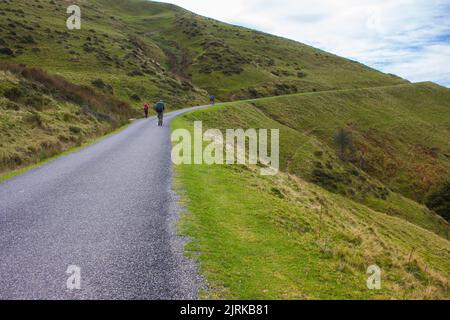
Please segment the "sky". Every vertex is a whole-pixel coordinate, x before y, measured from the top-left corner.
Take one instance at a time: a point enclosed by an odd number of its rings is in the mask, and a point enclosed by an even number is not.
[[[198,14],[233,24],[247,27],[299,41],[341,56],[353,59],[387,73],[395,74],[414,82],[431,81],[450,87],[450,0],[165,0],[164,2],[176,4]]]

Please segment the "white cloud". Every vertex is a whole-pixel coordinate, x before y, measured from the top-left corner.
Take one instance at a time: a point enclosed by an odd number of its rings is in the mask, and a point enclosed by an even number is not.
[[[450,0],[225,0],[165,0],[202,15],[214,18],[222,21],[249,27],[303,42],[336,54],[356,60],[386,72],[397,74],[413,81],[434,81],[450,87]]]

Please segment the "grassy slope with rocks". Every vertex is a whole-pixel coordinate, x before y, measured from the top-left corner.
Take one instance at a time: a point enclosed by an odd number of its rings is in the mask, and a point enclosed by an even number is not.
[[[308,175],[312,181],[329,185],[332,191],[339,190],[348,196],[365,191],[356,184],[351,184],[354,190],[339,188],[341,180],[340,174],[343,170],[351,173],[352,169],[356,169],[380,181],[390,189],[414,200],[423,202],[426,194],[436,186],[442,185],[450,179],[450,90],[431,83],[422,83],[411,85],[403,85],[384,88],[365,89],[287,97],[278,99],[263,100],[250,104],[268,117],[300,133],[309,140],[310,147],[316,144],[318,150],[306,154],[302,148],[287,151],[284,155],[284,166],[287,171],[299,175]],[[351,136],[354,148],[343,161],[338,161],[336,146],[333,142],[333,137],[339,129],[345,129]],[[328,162],[333,162],[329,169]],[[307,158],[307,154],[315,156]],[[361,177],[355,172],[357,178]]]
[[[330,191],[347,197],[393,216],[398,216],[446,237],[450,229],[447,222],[417,202],[422,202],[428,192],[450,180],[449,144],[450,90],[432,84],[425,83],[382,88],[348,90],[333,92],[304,94],[237,102],[213,111],[197,113],[206,127],[224,129],[230,128],[280,128],[280,161],[282,171],[293,174]],[[343,160],[332,138],[342,127],[351,134],[354,150]]]
[[[375,86],[404,83],[402,79],[373,70],[358,63],[341,58],[299,43],[248,29],[233,26],[199,16],[176,6],[147,1],[127,0],[62,1],[42,0],[27,1],[23,0],[5,0],[0,2],[1,21],[0,26],[0,58],[43,68],[52,73],[57,73],[78,84],[95,86],[95,80],[101,79],[107,86],[99,85],[98,90],[108,90],[138,108],[144,100],[167,99],[171,108],[204,103],[207,99],[208,93],[217,95],[222,100],[278,95],[299,92]],[[66,9],[69,4],[78,4],[82,11],[82,29],[69,31],[66,27]]]
[[[340,107],[341,98],[351,95],[358,101],[365,101],[378,89],[362,90],[298,95],[227,104],[221,107],[190,113],[174,121],[174,128],[192,128],[192,121],[202,120],[205,128],[279,128],[281,137],[280,147],[283,172],[275,177],[261,177],[257,167],[245,166],[232,166],[182,165],[177,167],[178,189],[183,195],[189,212],[182,219],[181,232],[193,238],[187,250],[197,256],[210,284],[210,290],[203,295],[208,298],[274,299],[449,299],[450,256],[448,236],[449,224],[422,205],[394,191],[384,183],[382,177],[377,178],[352,163],[347,163],[339,158],[331,137],[336,129],[359,120],[361,113],[347,103]],[[438,135],[448,136],[445,116],[435,122],[415,114],[408,103],[399,103],[393,96],[430,90],[443,99],[435,107],[436,115],[450,112],[445,105],[445,91],[435,85],[420,84],[392,89],[375,94],[397,102],[393,105],[371,104],[376,113],[391,112],[394,108],[404,117],[391,117],[387,123],[383,117],[366,117],[365,128],[378,134],[360,142],[370,143],[374,137],[395,137],[400,127],[417,120],[425,126],[422,133],[426,135],[429,123],[436,124],[433,133],[426,136],[444,153],[448,146]],[[373,264],[381,266],[383,274],[382,291],[369,291],[366,286],[366,269]],[[405,133],[392,156],[401,158],[403,149],[419,141]],[[294,127],[293,123],[300,124],[299,119],[292,119],[294,114],[303,117],[304,127]],[[320,117],[322,108],[334,115],[327,120]],[[318,168],[328,171],[326,175],[313,175]],[[406,159],[415,158],[413,149]],[[286,113],[278,112],[283,105],[287,109]],[[314,99],[316,104],[306,104]],[[403,174],[400,161],[399,172]]]
[[[148,1],[128,0],[61,1],[47,0],[1,0],[0,5],[0,60],[40,68],[51,74],[60,75],[72,83],[91,88],[100,95],[113,95],[139,110],[145,100],[152,102],[161,98],[167,101],[169,110],[191,105],[204,104],[208,99],[209,94],[216,94],[219,99],[233,99],[277,95],[300,92],[398,84],[406,81],[371,69],[355,62],[340,58],[299,43],[247,29],[233,26],[199,16],[176,6]],[[46,140],[50,145],[43,151],[33,143],[24,147],[18,136],[31,136],[30,126],[22,121],[22,110],[9,109],[2,112],[3,133],[7,136],[15,136],[17,140],[4,139],[2,150],[4,164],[2,170],[33,162],[61,150],[58,142],[68,137],[57,138],[60,132],[46,131]],[[82,13],[82,30],[68,30],[66,26],[67,7],[73,4],[80,5]],[[49,123],[58,123],[57,114],[48,112],[44,115]],[[45,99],[43,109],[54,109],[55,105]],[[76,119],[77,108],[63,108]],[[12,102],[3,92],[3,109]],[[1,82],[7,87],[11,85],[6,74]],[[41,131],[35,142],[40,146],[42,136]],[[96,125],[89,125],[83,131],[88,132]],[[59,100],[58,105],[63,105],[64,101]],[[34,151],[25,151],[29,146]]]
[[[1,47],[11,49],[12,55],[0,54],[0,58],[41,68],[51,73],[62,75],[72,82],[93,87],[97,90],[111,93],[136,107],[141,107],[145,100],[153,101],[160,98],[167,99],[171,108],[178,108],[185,104],[197,104],[208,99],[205,91],[194,87],[190,82],[179,78],[170,72],[166,55],[158,45],[143,35],[147,31],[130,22],[132,18],[125,8],[111,6],[118,11],[107,12],[109,6],[99,1],[63,1],[39,0],[33,1],[17,0],[0,2],[0,11],[2,15],[0,26]],[[66,8],[72,4],[78,4],[82,11],[82,30],[68,30],[66,26]],[[170,16],[173,12],[162,5],[156,5],[147,11],[146,17]],[[134,19],[139,20],[142,16],[142,11],[136,10]]]
[[[81,87],[73,84],[60,77],[51,75],[39,69],[32,69],[14,64],[0,62],[0,173],[45,160],[75,146],[79,146],[88,139],[105,134],[127,123],[130,118],[135,115],[135,111],[127,104],[109,95],[99,93],[89,88]]]
[[[223,100],[238,99],[259,96],[270,96],[298,92],[360,87],[404,83],[405,81],[394,76],[386,75],[355,62],[344,59],[296,42],[252,30],[234,26],[196,15],[178,7],[147,2],[122,0],[118,1],[104,0],[99,2],[112,14],[118,13],[135,30],[139,30],[143,38],[154,42],[164,53],[172,73],[217,96]],[[149,16],[145,13],[150,12],[159,9],[158,15]]]

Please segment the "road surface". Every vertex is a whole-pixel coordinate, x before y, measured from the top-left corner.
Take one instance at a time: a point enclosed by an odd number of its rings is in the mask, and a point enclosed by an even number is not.
[[[136,121],[124,130],[84,149],[62,157],[0,184],[0,299],[195,299],[203,281],[198,274],[195,262],[183,256],[184,239],[176,235],[175,226],[180,210],[177,197],[172,190],[172,171],[169,120],[184,112],[203,107],[198,107],[167,114],[164,127],[157,127],[157,120],[153,118]],[[67,280],[76,286],[77,273],[65,274],[70,265],[80,269],[81,289],[67,289]]]

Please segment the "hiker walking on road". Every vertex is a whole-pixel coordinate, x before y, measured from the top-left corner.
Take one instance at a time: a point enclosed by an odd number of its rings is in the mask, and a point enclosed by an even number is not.
[[[148,118],[149,110],[149,105],[150,104],[146,103],[145,102],[144,109],[145,118]]]
[[[210,102],[213,106],[215,103],[215,96],[212,95],[210,98]]]
[[[155,111],[157,112],[158,116],[158,126],[163,126],[163,116],[165,108],[165,104],[164,104],[163,100],[160,100],[155,106]]]

